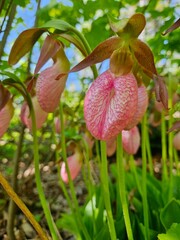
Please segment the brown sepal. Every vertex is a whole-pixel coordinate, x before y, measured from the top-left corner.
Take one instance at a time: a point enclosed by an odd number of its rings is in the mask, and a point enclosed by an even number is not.
[[[138,39],[134,39],[136,40],[132,41],[130,45],[136,59],[140,66],[147,75],[152,79],[154,74],[157,75],[157,73],[154,62],[154,57],[152,52],[148,46],[145,43]]]
[[[180,121],[178,121],[172,124],[174,125],[168,130],[168,133],[173,131],[176,130],[180,129]]]
[[[118,37],[111,37],[98,45],[89,55],[78,64],[71,69],[70,72],[76,72],[81,70],[89,66],[91,66],[95,64],[103,61],[111,56],[111,55],[114,51],[115,50],[120,47],[121,43],[122,40]]]
[[[25,54],[29,52],[35,43],[42,34],[46,31],[47,31],[46,29],[36,28],[33,28],[26,30],[21,33],[15,41],[13,45],[9,56],[8,63],[11,65],[13,65],[17,63]]]
[[[168,33],[169,33],[173,31],[179,27],[180,27],[180,17],[176,22],[171,25],[166,31],[162,33],[163,36],[167,34]]]
[[[154,78],[153,78],[155,82],[155,91],[156,99],[158,102],[162,102],[163,105],[166,110],[168,110],[168,92],[166,86],[162,77],[158,75],[155,76],[154,74]]]

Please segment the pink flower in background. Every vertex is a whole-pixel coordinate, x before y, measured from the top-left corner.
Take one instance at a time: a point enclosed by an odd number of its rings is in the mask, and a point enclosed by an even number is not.
[[[138,94],[138,90],[137,83],[135,77],[131,74],[120,76],[117,77],[108,70],[101,74],[92,84],[87,92],[85,99],[84,106],[84,114],[87,128],[95,138],[103,140],[107,140],[114,137],[125,128],[127,124],[131,121],[137,109]]]
[[[110,157],[116,152],[116,137],[111,139],[110,139],[106,141],[107,156]]]
[[[122,140],[123,148],[127,153],[132,154],[136,154],[140,145],[140,135],[139,130],[137,126],[133,127],[132,129],[128,130],[123,130],[122,133]]]
[[[40,106],[36,96],[33,96],[32,99],[32,103],[34,108],[36,119],[36,125],[37,129],[41,128],[44,122],[45,122],[48,115],[48,113],[42,110],[42,108]],[[21,110],[21,120],[31,131],[32,127],[32,122],[30,114],[29,107],[27,103],[28,102],[25,102],[22,107]]]
[[[173,142],[174,147],[178,150],[180,150],[180,131],[174,135]]]
[[[0,137],[2,137],[4,133],[5,133],[8,128],[11,118],[12,119],[14,111],[14,107],[13,106],[12,101],[10,98],[7,103],[5,105],[0,111]]]
[[[140,85],[142,86],[138,87],[138,100],[137,109],[132,119],[128,124],[125,129],[128,130],[134,127],[135,126],[140,122],[146,111],[148,106],[148,96],[146,88],[144,85]]]
[[[74,154],[68,157],[67,160],[70,172],[70,174],[73,181],[76,178],[80,171],[82,166],[83,155],[78,148],[76,148]],[[63,162],[61,166],[61,168],[60,172],[62,180],[66,183],[70,182],[69,181],[68,176],[66,169],[65,162]]]
[[[58,107],[61,95],[65,87],[66,82],[67,78],[67,75],[61,77],[57,80],[58,76],[62,73],[64,73],[68,72],[69,68],[69,62],[64,52],[63,48],[62,46],[54,58],[53,56],[54,64],[50,67],[42,71],[39,75],[36,84],[36,91],[38,100],[40,105],[43,110],[49,113],[50,112],[54,112],[54,110]]]

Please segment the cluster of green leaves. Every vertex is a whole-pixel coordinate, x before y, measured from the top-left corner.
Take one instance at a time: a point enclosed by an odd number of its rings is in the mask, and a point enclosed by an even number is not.
[[[178,239],[180,222],[180,192],[179,188],[180,180],[180,176],[173,176],[173,194],[171,198],[169,198],[169,181],[163,182],[148,174],[147,177],[147,195],[149,210],[149,218],[150,226],[149,230],[150,240],[156,240],[157,238],[160,240],[171,240]],[[93,189],[94,191],[93,198],[88,201],[85,205],[80,208],[83,214],[83,220],[92,239],[110,239],[109,232],[104,210],[104,203],[100,185]],[[145,230],[143,216],[142,196],[139,192],[132,172],[128,171],[126,174],[126,188],[129,201],[130,216],[131,220],[134,237],[134,239],[143,240],[145,239]],[[117,235],[118,239],[125,240],[127,239],[126,231],[124,221],[120,199],[118,193],[118,188],[116,180],[117,178],[117,171],[115,163],[110,165],[111,178],[109,182],[111,197],[111,201]],[[61,230],[61,228],[65,229],[76,236],[78,236],[78,231],[76,228],[75,220],[72,215],[64,214],[57,221],[57,225]],[[138,182],[142,183],[142,169],[137,167]],[[92,228],[95,220],[96,229]],[[94,212],[94,218],[93,215],[93,210]]]

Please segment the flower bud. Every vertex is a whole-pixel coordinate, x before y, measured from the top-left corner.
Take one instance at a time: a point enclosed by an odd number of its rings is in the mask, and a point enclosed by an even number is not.
[[[124,150],[129,154],[136,154],[140,145],[140,137],[139,130],[137,126],[133,127],[132,129],[128,130],[123,130],[122,133],[122,142]]]
[[[82,163],[83,155],[77,147],[75,150],[75,153],[67,158],[67,161],[70,173],[72,180],[74,180],[76,178],[80,171],[82,166]],[[61,166],[61,168],[60,172],[62,180],[66,183],[70,182],[69,181],[68,176],[66,169],[66,166],[64,161]]]

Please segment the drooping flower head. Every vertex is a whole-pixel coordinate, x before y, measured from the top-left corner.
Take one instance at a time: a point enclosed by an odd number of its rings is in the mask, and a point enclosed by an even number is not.
[[[72,180],[74,180],[76,178],[80,171],[82,166],[83,155],[79,148],[77,147],[76,147],[73,154],[67,158],[67,161],[70,173]],[[69,182],[68,175],[66,168],[65,162],[63,162],[61,166],[61,168],[60,172],[62,180],[66,183],[68,183]]]
[[[48,113],[42,110],[37,99],[37,96],[33,96],[32,99],[32,103],[34,108],[36,120],[36,125],[37,129],[41,128],[44,122],[45,122],[48,115]],[[28,105],[26,101],[22,106],[21,111],[21,120],[31,131],[32,129],[32,122],[30,113]]]
[[[9,100],[6,104],[0,111],[0,137],[2,137],[4,133],[5,133],[8,128],[11,118],[13,117],[14,109],[12,102],[12,99],[9,99]]]
[[[10,97],[10,93],[6,88],[5,89],[1,83],[0,85],[0,137],[2,137],[4,133],[5,133],[8,128],[11,118],[13,117],[14,109],[12,102],[12,99]]]
[[[92,84],[87,92],[84,103],[84,115],[86,123],[88,129],[95,138],[102,140],[107,140],[115,137],[118,133],[122,131],[131,120],[135,113],[137,108],[138,90],[136,80],[132,74],[125,75],[117,77],[112,73],[108,70],[100,75]]]
[[[140,145],[140,137],[139,130],[137,126],[133,127],[132,129],[128,130],[123,130],[122,133],[122,140],[123,148],[127,153],[132,154],[136,154]]]
[[[63,44],[59,41],[58,41],[51,36],[48,35],[45,40],[43,45],[41,49],[40,55],[35,69],[34,74],[37,74],[41,68],[49,59],[53,59],[53,65],[42,71],[39,75],[36,82],[36,92],[39,103],[42,109],[47,112],[54,112],[54,111],[57,107],[58,106],[61,95],[65,87],[66,82],[67,78],[67,74],[62,77],[58,79],[58,76],[62,74],[63,73],[68,72],[69,68],[70,67],[69,62],[65,54]]]

